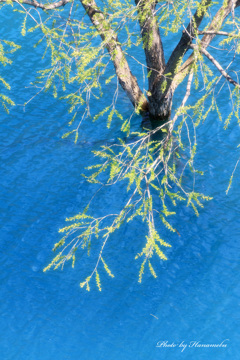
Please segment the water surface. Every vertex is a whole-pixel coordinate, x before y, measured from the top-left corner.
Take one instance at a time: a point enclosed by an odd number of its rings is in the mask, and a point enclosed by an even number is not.
[[[209,116],[198,132],[198,144],[197,167],[205,172],[205,176],[196,183],[199,191],[214,197],[201,211],[198,219],[189,208],[179,207],[174,224],[181,236],[164,232],[165,237],[173,246],[169,254],[169,261],[157,266],[158,277],[155,281],[147,272],[141,285],[137,282],[139,263],[133,259],[144,241],[143,236],[145,229],[139,221],[125,225],[113,237],[109,244],[106,255],[115,278],[111,279],[103,274],[101,294],[94,285],[90,293],[80,289],[79,285],[93,263],[84,260],[73,269],[69,265],[62,271],[43,273],[42,269],[52,258],[51,249],[59,237],[57,230],[64,225],[64,219],[82,210],[97,187],[87,183],[81,176],[87,162],[95,161],[91,152],[104,142],[112,141],[121,135],[119,131],[120,120],[115,120],[109,131],[100,121],[93,125],[88,121],[82,124],[79,141],[76,145],[71,139],[61,139],[70,118],[67,105],[56,100],[44,92],[26,107],[16,106],[9,115],[1,114],[0,152],[1,156],[1,289],[0,346],[1,358],[5,360],[49,360],[142,359],[155,360],[159,359],[212,360],[237,359],[239,343],[239,234],[240,192],[238,184],[239,172],[237,168],[230,193],[225,195],[229,179],[239,155],[237,148],[239,136],[238,126],[234,121],[226,132],[222,130],[223,125],[213,116]],[[38,70],[42,64],[38,54],[29,45],[32,35],[21,41],[16,30],[21,26],[16,14],[9,16],[6,11],[2,31],[15,41],[22,44],[22,49],[15,54],[14,65],[5,67],[6,79],[13,84],[11,95],[16,104],[23,104],[33,93],[31,88],[24,89],[33,79],[33,69]],[[117,209],[124,192],[123,183],[116,188],[102,193],[95,202],[96,213]],[[220,343],[227,338],[227,349],[188,348],[182,352],[179,348],[156,348],[158,341],[178,344],[182,342],[199,341],[203,343]],[[124,94],[120,92],[120,105],[125,108],[126,116],[131,115],[132,109]],[[229,106],[223,93],[221,101],[222,110],[227,113]],[[133,120],[133,127],[140,129],[141,119],[136,116]],[[103,104],[95,102],[93,112],[97,113]],[[191,179],[185,178],[185,183],[190,185]],[[176,96],[180,98],[181,90]]]

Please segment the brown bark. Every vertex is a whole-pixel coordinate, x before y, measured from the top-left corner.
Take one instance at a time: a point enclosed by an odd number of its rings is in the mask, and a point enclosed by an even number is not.
[[[198,8],[186,29],[183,33],[181,38],[175,49],[173,51],[168,61],[163,74],[156,76],[155,80],[151,89],[151,101],[149,98],[149,104],[151,111],[152,117],[157,117],[161,120],[169,117],[171,112],[172,98],[174,90],[172,87],[172,82],[175,74],[176,74],[178,65],[181,60],[191,44],[196,32],[204,17],[211,0],[202,0],[199,6],[204,9],[199,13]]]
[[[135,76],[131,72],[127,61],[118,40],[117,34],[112,30],[104,15],[101,11],[97,6],[95,0],[80,0],[90,19],[93,24],[97,30],[103,41],[110,55],[114,65],[117,76],[122,87],[125,91],[135,108],[139,108],[140,111],[146,111],[148,108],[148,104],[147,100],[140,89]]]
[[[146,59],[147,69],[149,75],[148,79],[149,83],[149,90],[151,91],[155,78],[160,74],[162,74],[165,68],[165,63],[163,47],[160,35],[159,27],[157,21],[155,14],[156,8],[156,0],[135,0],[136,5],[138,10],[139,18],[139,22],[141,30],[141,35],[142,35],[145,54]]]

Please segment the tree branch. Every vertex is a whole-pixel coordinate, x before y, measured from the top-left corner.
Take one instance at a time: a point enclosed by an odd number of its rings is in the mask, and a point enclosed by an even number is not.
[[[165,73],[166,74],[170,73],[174,76],[177,66],[177,65],[184,55],[189,48],[189,47],[192,42],[192,41],[196,34],[196,32],[202,21],[211,2],[211,0],[202,0],[197,9],[194,15],[186,29],[186,30],[183,31],[182,36],[178,44],[172,53],[170,57],[166,66]]]
[[[141,30],[141,34],[143,39],[143,44],[146,58],[146,62],[149,75],[150,75],[148,79],[149,83],[149,90],[151,91],[152,86],[155,79],[159,74],[163,73],[165,66],[164,52],[159,30],[159,28],[155,14],[156,2],[155,0],[135,0],[139,16],[139,22]]]
[[[87,13],[91,21],[100,35],[102,40],[110,55],[114,65],[117,76],[122,87],[128,96],[135,108],[139,107],[141,111],[146,111],[148,108],[148,104],[147,100],[140,89],[135,76],[131,72],[129,66],[122,49],[119,43],[117,35],[111,28],[102,11],[98,7],[95,0],[80,0],[80,1]]]
[[[57,2],[55,2],[51,4],[44,4],[40,3],[35,0],[21,0],[21,4],[24,4],[32,6],[36,8],[39,8],[45,10],[53,10],[66,5],[68,3],[73,1],[71,0],[61,0]],[[9,2],[6,0],[0,0],[0,3],[5,2]],[[19,3],[19,1],[17,0],[11,0],[11,2],[14,2]]]
[[[240,34],[236,34],[230,33],[223,31],[198,31],[198,35],[214,35],[212,34],[223,36],[238,38],[240,37]]]
[[[103,13],[97,6],[95,0],[80,0],[90,19],[93,24],[101,37],[103,42],[109,53],[113,62],[116,72],[117,76],[122,87],[125,91],[135,108],[139,107],[139,111],[147,111],[148,107],[148,102],[138,85],[136,77],[131,73],[129,66],[118,40],[117,34],[112,30]],[[42,4],[35,0],[21,0],[20,4],[24,4],[45,10],[53,10],[66,5],[68,3],[72,2],[72,0],[61,0],[57,2],[50,4]],[[14,2],[19,4],[19,0],[10,0]],[[7,2],[7,0],[0,0],[0,2]]]
[[[187,84],[186,92],[181,104],[172,121],[172,127],[173,125],[177,119],[179,115],[178,114],[185,105],[190,95],[191,91],[191,86],[193,78],[193,72],[191,69],[189,76]]]
[[[228,15],[229,15],[231,11],[240,6],[240,0],[228,0],[227,4],[224,4],[219,10],[214,17],[212,21],[207,30],[208,34],[205,34],[200,43],[200,48],[202,49],[206,49],[216,35],[216,32],[219,32],[220,28],[222,27],[223,23]],[[182,66],[178,73],[175,76],[173,80],[172,87],[174,90],[180,84],[188,73],[189,73],[191,66],[195,60],[193,55],[192,53]]]
[[[190,47],[193,49],[197,49],[207,57],[216,67],[221,73],[230,83],[239,88],[240,88],[240,84],[239,84],[229,76],[225,70],[222,67],[219,63],[206,49],[198,47],[197,45],[191,45]]]
[[[202,0],[199,5],[194,15],[186,29],[183,31],[182,36],[178,44],[172,53],[167,63],[163,76],[157,76],[151,90],[151,101],[149,98],[150,108],[152,104],[152,106],[155,110],[155,115],[158,116],[162,112],[164,112],[164,108],[170,104],[173,92],[171,88],[172,82],[177,69],[179,63],[188,49],[192,41],[195,36],[197,30],[203,19],[212,0]],[[162,89],[164,84],[164,91]],[[163,102],[163,106],[161,105]]]

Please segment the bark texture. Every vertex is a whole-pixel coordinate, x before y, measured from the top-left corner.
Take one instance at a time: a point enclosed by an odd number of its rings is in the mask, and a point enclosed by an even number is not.
[[[130,100],[135,108],[139,108],[143,112],[148,110],[148,102],[141,90],[137,82],[136,78],[131,72],[127,61],[118,40],[116,33],[112,30],[105,17],[101,10],[97,6],[95,0],[80,0],[90,19],[93,24],[96,28],[104,43],[110,55],[114,65],[117,76],[122,87],[125,91]]]
[[[155,80],[151,89],[151,100],[149,100],[151,112],[152,116],[158,118],[161,120],[166,118],[170,116],[171,111],[172,99],[175,88],[172,87],[172,83],[175,75],[177,72],[178,65],[181,60],[189,48],[193,40],[197,30],[203,19],[207,10],[207,9],[211,2],[211,0],[202,0],[199,6],[189,24],[184,32],[183,30],[182,36],[179,42],[173,51],[165,67],[163,74],[156,76]],[[199,12],[199,8],[203,8],[201,12]]]
[[[160,35],[159,27],[157,21],[155,13],[156,11],[156,2],[152,0],[142,1],[144,0],[135,0],[136,5],[138,10],[139,18],[139,22],[141,30],[141,35],[142,35],[145,54],[148,73],[149,75],[149,88],[150,92],[156,77],[162,74],[165,68],[165,63],[163,47]]]

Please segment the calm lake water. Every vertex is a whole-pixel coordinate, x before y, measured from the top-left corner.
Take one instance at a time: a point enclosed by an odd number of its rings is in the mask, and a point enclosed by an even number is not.
[[[238,359],[240,339],[239,332],[240,303],[239,270],[239,226],[240,204],[239,169],[237,169],[229,195],[225,195],[229,179],[238,158],[239,129],[235,120],[225,132],[216,116],[210,115],[198,131],[198,143],[197,168],[205,171],[205,176],[197,181],[197,190],[214,197],[200,212],[198,219],[190,209],[179,207],[174,224],[181,236],[165,232],[165,237],[173,246],[168,255],[170,260],[158,265],[158,278],[154,279],[146,272],[141,286],[137,281],[139,263],[133,259],[144,241],[144,227],[138,222],[126,225],[113,236],[106,252],[106,258],[115,278],[111,279],[103,274],[102,283],[103,290],[100,294],[94,285],[89,293],[79,288],[79,284],[93,264],[83,259],[73,270],[69,265],[62,271],[43,273],[43,268],[51,261],[53,244],[59,239],[58,229],[65,225],[64,220],[82,210],[96,189],[81,177],[84,167],[94,161],[91,150],[98,149],[99,144],[111,141],[122,135],[119,130],[120,120],[115,120],[109,131],[101,120],[93,125],[89,120],[82,124],[78,144],[74,144],[72,139],[60,139],[68,128],[67,124],[70,119],[67,106],[44,92],[24,109],[17,105],[9,115],[1,113],[0,151],[1,159],[1,259],[0,352],[2,360],[101,360],[163,359],[206,360]],[[32,96],[33,90],[25,87],[33,80],[35,70],[40,69],[45,60],[41,60],[41,48],[36,50],[29,46],[35,35],[30,33],[23,41],[17,31],[20,26],[18,16],[5,10],[1,15],[0,38],[8,38],[22,45],[22,49],[13,55],[14,65],[4,67],[4,76],[12,85],[11,96],[17,104],[22,104]],[[100,194],[95,203],[96,214],[119,208],[119,199],[125,196],[124,189],[120,186]],[[192,341],[211,344],[220,344],[224,339],[228,348],[208,349],[194,347],[185,349],[156,347],[158,342],[166,341],[170,344],[188,344]],[[120,91],[119,104],[128,117],[133,109],[124,94]],[[228,89],[219,101],[224,114],[229,111]],[[107,99],[102,99],[101,103],[95,102],[92,112],[97,113]],[[133,120],[133,128],[140,129],[141,118],[135,116]],[[185,86],[176,95],[176,99],[181,99]],[[185,184],[190,186],[191,179],[185,178]]]

